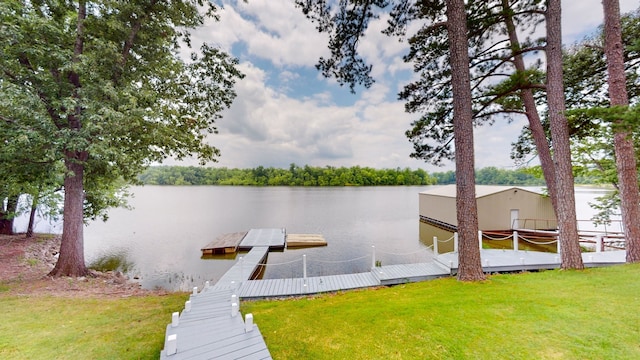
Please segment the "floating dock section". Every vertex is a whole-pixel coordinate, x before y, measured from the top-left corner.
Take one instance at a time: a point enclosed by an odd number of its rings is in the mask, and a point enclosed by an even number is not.
[[[237,252],[240,244],[247,234],[246,230],[245,232],[240,232],[224,234],[216,238],[215,240],[201,248],[202,253],[203,255],[226,254],[233,253]]]
[[[202,255],[211,255],[232,254],[241,251],[248,251],[255,247],[267,247],[271,250],[282,250],[285,248],[299,248],[306,247],[327,246],[327,242],[323,236],[319,234],[287,234],[285,229],[281,228],[267,228],[263,229],[252,229],[248,231],[223,234],[219,236],[213,241],[201,248]]]
[[[286,240],[286,232],[284,228],[263,228],[259,229],[250,229],[240,243],[238,248],[241,250],[250,250],[255,247],[267,247],[271,250],[281,250],[285,248]]]
[[[327,246],[327,242],[322,235],[318,234],[287,234],[286,240],[287,248],[310,247],[323,246]]]

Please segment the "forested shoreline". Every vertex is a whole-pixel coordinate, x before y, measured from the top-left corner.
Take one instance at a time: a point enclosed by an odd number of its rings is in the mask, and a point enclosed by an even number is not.
[[[349,167],[317,167],[306,165],[301,167],[292,163],[288,169],[260,166],[256,168],[239,169],[187,166],[155,166],[149,168],[139,176],[140,183],[148,185],[224,185],[247,186],[385,186],[455,184],[455,171],[429,173],[421,169],[400,168],[390,169],[378,169],[357,166]],[[476,171],[476,183],[487,185],[502,185],[543,186],[545,181],[530,169],[507,170],[494,167],[487,167]],[[589,179],[576,178],[576,183],[589,183]]]

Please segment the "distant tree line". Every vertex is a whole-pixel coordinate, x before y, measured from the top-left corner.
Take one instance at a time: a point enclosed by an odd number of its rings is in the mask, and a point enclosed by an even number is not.
[[[542,170],[538,167],[525,168],[513,170],[501,169],[494,167],[487,167],[476,170],[475,175],[476,184],[481,185],[504,185],[527,186],[545,186],[546,184],[542,175]],[[456,175],[454,171],[449,171],[445,172],[437,172],[429,174],[436,179],[436,183],[441,185],[448,184],[455,184],[456,180]],[[597,179],[593,176],[581,175],[577,175],[575,178],[575,184],[593,184],[597,183]]]
[[[409,168],[383,169],[356,166],[352,167],[336,167],[328,166],[324,167],[302,166],[291,164],[288,169],[261,166],[251,169],[208,168],[204,167],[164,166],[150,167],[138,177],[143,184],[154,185],[225,185],[248,186],[384,186],[417,185],[454,184],[456,179],[454,171],[438,172],[430,174],[421,169],[413,170]],[[544,182],[539,173],[531,169],[506,170],[493,167],[487,167],[476,171],[476,184],[499,185],[544,186]]]
[[[210,168],[189,166],[190,167],[171,166],[151,167],[139,176],[139,180],[144,184],[157,185],[225,185],[248,186],[379,186],[402,185],[426,185],[435,184],[436,180],[423,170],[413,170],[409,168],[383,169],[376,169],[358,166],[350,167],[334,167],[330,166],[322,167],[305,166],[301,167],[292,163],[288,169],[261,166],[251,169]]]

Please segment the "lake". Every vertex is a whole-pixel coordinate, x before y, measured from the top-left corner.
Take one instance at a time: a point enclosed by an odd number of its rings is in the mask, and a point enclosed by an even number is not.
[[[324,236],[329,245],[325,247],[288,250],[270,253],[264,278],[302,276],[302,254],[307,255],[307,271],[310,276],[366,271],[371,265],[371,246],[376,245],[376,257],[384,263],[425,261],[430,255],[425,246],[418,240],[418,193],[426,187],[343,187],[339,188],[277,187],[176,186],[168,187],[146,186],[133,188],[135,197],[130,201],[135,210],[113,209],[106,223],[100,221],[90,223],[85,230],[85,255],[88,263],[102,256],[115,253],[125,254],[135,265],[129,276],[139,277],[144,288],[160,287],[175,290],[188,290],[209,280],[215,282],[235,261],[234,256],[201,259],[201,248],[221,234],[248,230],[254,228],[284,228],[291,233],[318,233]]]
[[[88,263],[105,256],[117,254],[126,258],[132,265],[128,275],[137,278],[144,288],[159,288],[188,291],[194,286],[200,287],[207,281],[216,282],[236,260],[236,255],[202,258],[200,248],[222,234],[249,230],[253,228],[284,228],[290,233],[307,233],[322,234],[329,244],[325,247],[286,250],[269,254],[264,278],[303,277],[302,256],[307,255],[307,276],[316,276],[365,271],[371,267],[372,246],[375,246],[376,258],[384,265],[427,261],[432,255],[420,238],[427,239],[433,236],[421,230],[418,211],[418,194],[429,186],[377,187],[256,187],[216,186],[146,186],[132,188],[133,197],[130,201],[133,210],[111,209],[108,222],[92,221],[85,227],[85,256]],[[603,190],[576,188],[578,219],[588,220],[594,212],[587,204]],[[40,224],[38,231],[59,231],[60,223],[54,224]]]

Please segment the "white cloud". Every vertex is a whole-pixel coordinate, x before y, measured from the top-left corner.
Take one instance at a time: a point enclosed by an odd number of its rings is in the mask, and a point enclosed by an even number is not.
[[[210,141],[222,151],[219,166],[236,167],[274,166],[286,167],[291,163],[319,166],[369,166],[378,168],[421,167],[431,171],[453,170],[454,164],[450,163],[443,168],[436,168],[409,157],[411,146],[404,133],[418,115],[405,113],[403,103],[392,100],[403,85],[397,82],[398,73],[411,71],[411,65],[401,61],[408,45],[379,33],[386,25],[386,16],[374,21],[360,45],[360,53],[373,67],[373,74],[377,82],[368,90],[359,89],[353,101],[339,101],[335,97],[336,79],[324,79],[318,71],[310,72],[320,56],[327,55],[327,35],[318,33],[314,27],[290,1],[251,0],[247,3],[240,1],[225,0],[220,23],[211,23],[194,33],[194,44],[203,41],[216,44],[227,51],[242,49],[243,53],[235,53],[242,60],[241,69],[247,75],[236,87],[238,96],[233,105],[218,122],[219,135],[211,136]],[[526,120],[522,119],[510,124],[499,120],[492,126],[483,126],[475,129],[476,167],[511,167],[510,144],[515,141]],[[563,1],[564,10],[563,32],[567,42],[574,42],[602,22],[602,5],[600,0]],[[302,94],[293,93],[294,85],[302,80],[312,89]],[[621,5],[623,12],[635,9],[638,5],[637,0],[622,0]],[[338,107],[338,103],[353,103]]]
[[[563,36],[566,44],[571,44],[582,39],[586,35],[592,33],[599,25],[603,23],[603,9],[602,0],[582,0],[578,1],[562,1],[563,18],[562,25]],[[638,8],[640,4],[637,0],[620,0],[620,9],[623,14]]]
[[[328,54],[327,46],[328,36],[318,33],[311,22],[306,19],[299,9],[296,9],[292,1],[251,0],[247,3],[238,2],[238,6],[234,8],[228,4],[225,8],[227,13],[232,13],[230,28],[234,28],[237,38],[245,42],[249,55],[256,56],[270,61],[277,66],[291,65],[300,66],[312,66],[320,56]],[[223,19],[222,25],[224,26],[227,19]],[[235,26],[238,21],[242,26]]]

